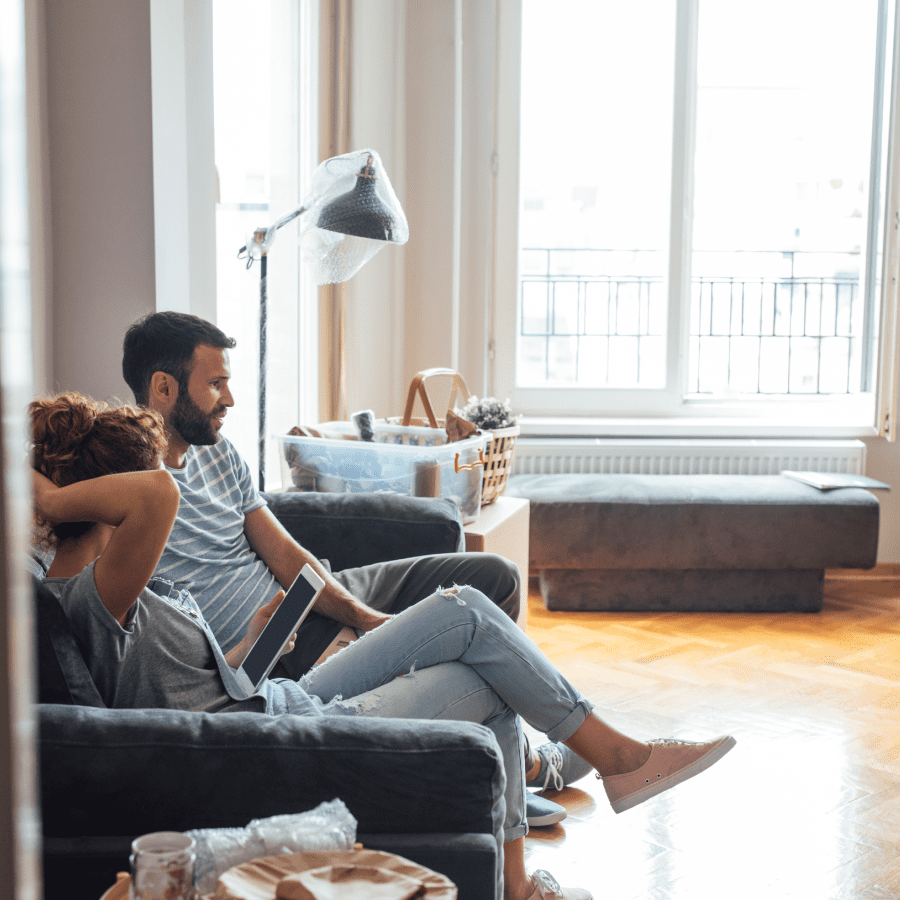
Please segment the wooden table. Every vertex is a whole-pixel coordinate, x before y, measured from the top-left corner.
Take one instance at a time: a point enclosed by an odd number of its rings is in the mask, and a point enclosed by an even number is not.
[[[522,581],[522,592],[520,612],[517,622],[522,629],[526,631],[529,561],[529,516],[530,504],[527,499],[501,496],[491,504],[482,507],[477,519],[464,527],[466,551],[496,553],[515,563],[519,568]]]
[[[99,900],[127,900],[129,894],[130,880],[130,874],[123,872],[117,874],[117,882],[106,891]]]

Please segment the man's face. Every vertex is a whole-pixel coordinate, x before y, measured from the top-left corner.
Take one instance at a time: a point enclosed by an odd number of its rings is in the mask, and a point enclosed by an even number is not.
[[[228,386],[231,374],[227,350],[200,344],[193,354],[187,392],[180,392],[169,416],[169,427],[187,443],[193,445],[211,445],[217,443],[227,409],[235,404]]]

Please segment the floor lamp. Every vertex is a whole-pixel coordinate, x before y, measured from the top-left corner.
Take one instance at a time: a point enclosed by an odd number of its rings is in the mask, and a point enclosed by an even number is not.
[[[305,213],[310,213],[310,223],[299,236],[303,263],[309,266],[316,284],[323,285],[347,281],[387,243],[405,244],[409,236],[407,220],[376,151],[367,149],[331,158],[321,163],[314,174],[311,190],[302,204],[265,228],[257,229],[238,253],[239,258],[246,258],[248,270],[256,259],[260,260],[259,306],[259,491],[265,490],[266,402],[267,297],[268,255],[278,230]]]

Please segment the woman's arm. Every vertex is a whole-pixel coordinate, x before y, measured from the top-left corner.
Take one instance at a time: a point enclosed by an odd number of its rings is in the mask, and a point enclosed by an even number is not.
[[[97,590],[104,604],[117,621],[123,624],[128,612],[152,575],[163,551],[178,509],[180,493],[169,472],[159,470],[109,475],[60,488],[36,471],[33,478],[35,508],[42,516],[53,523],[87,521],[113,526],[114,530],[96,562],[94,573]]]

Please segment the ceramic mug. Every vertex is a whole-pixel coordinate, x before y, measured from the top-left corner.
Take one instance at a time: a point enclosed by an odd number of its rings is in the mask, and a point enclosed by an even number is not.
[[[139,837],[132,842],[132,853],[130,857],[131,884],[129,890],[129,900],[195,900],[194,882],[195,842],[191,837],[178,832],[156,832]]]

